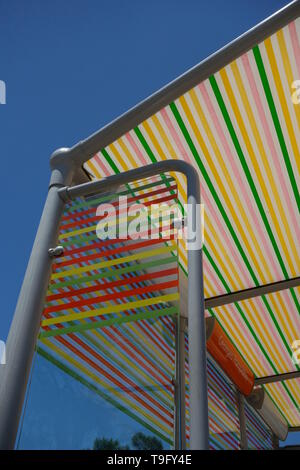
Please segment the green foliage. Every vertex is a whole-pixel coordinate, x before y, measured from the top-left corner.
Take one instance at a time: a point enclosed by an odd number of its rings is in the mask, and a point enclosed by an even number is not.
[[[93,450],[129,450],[128,446],[121,446],[118,440],[103,438],[105,437],[101,438],[96,438],[93,445]]]

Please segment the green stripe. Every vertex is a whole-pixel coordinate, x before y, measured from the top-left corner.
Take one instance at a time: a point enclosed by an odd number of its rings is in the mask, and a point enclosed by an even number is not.
[[[52,284],[49,285],[49,291],[55,291],[60,288],[75,284],[87,283],[97,279],[119,277],[123,274],[142,271],[144,269],[171,263],[175,262],[178,260],[173,256],[163,259],[156,260],[149,262],[136,264],[123,268],[102,272],[98,274],[90,276],[77,278],[72,278],[71,280],[63,282]]]
[[[108,395],[102,391],[93,384],[85,379],[81,376],[51,355],[40,347],[38,347],[37,350],[38,354],[39,354],[54,365],[66,373],[86,387],[97,394],[102,398],[118,409],[123,412],[136,421],[165,441],[172,445],[173,445],[173,441],[168,438],[132,412],[116,401]]]
[[[105,327],[113,325],[119,325],[130,322],[152,318],[156,318],[167,315],[172,315],[178,313],[177,307],[169,307],[171,308],[160,309],[159,311],[155,311],[137,314],[119,318],[112,318],[108,320],[104,320],[95,322],[91,322],[82,324],[78,324],[65,328],[44,331],[40,333],[39,338],[44,338],[63,335],[93,329]]]
[[[281,149],[291,184],[299,211],[300,211],[300,199],[298,190],[290,159],[282,130],[281,128],[279,119],[271,91],[267,76],[264,66],[260,51],[258,46],[253,47],[253,53],[259,73],[266,97],[271,114],[273,122]]]
[[[227,109],[218,86],[218,85],[214,76],[210,76],[209,80],[222,114],[228,130],[235,148],[240,161],[253,195],[271,242],[284,275],[286,279],[289,277],[274,236],[262,204],[261,200],[259,196],[244,155],[235,131]]]

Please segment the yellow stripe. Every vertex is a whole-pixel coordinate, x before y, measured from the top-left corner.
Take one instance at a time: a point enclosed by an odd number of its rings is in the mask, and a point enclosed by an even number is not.
[[[129,302],[125,304],[118,305],[114,305],[100,309],[90,310],[86,312],[77,313],[73,314],[65,315],[44,320],[41,325],[43,326],[64,323],[72,321],[86,318],[90,318],[107,314],[111,313],[115,313],[146,306],[153,305],[163,302],[168,302],[175,301],[179,300],[179,293],[175,293],[171,294],[164,295],[157,297],[133,302]]]

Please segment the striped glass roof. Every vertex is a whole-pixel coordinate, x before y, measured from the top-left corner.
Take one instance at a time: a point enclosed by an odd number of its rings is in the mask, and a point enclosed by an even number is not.
[[[84,167],[95,178],[100,178],[166,159],[181,159],[193,164],[199,174],[205,213],[204,238],[204,285],[207,298],[299,276],[300,267],[299,186],[300,154],[300,104],[296,104],[294,82],[300,79],[300,19],[296,18],[199,83],[98,152]],[[292,361],[292,342],[300,338],[300,288],[294,288],[212,309],[208,312],[215,316],[233,341],[257,377],[261,377],[298,370],[299,366]],[[266,390],[291,426],[300,426],[300,379],[265,385]],[[181,271],[187,274],[187,257],[184,244],[180,240],[179,253]],[[184,203],[186,194],[185,179],[179,175],[173,175],[177,181],[179,196]]]

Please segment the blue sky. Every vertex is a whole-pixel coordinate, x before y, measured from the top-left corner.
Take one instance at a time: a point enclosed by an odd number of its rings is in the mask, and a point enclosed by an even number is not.
[[[72,145],[104,125],[117,116],[286,4],[286,0],[217,0],[211,1],[201,0],[49,0],[0,0],[0,79],[7,83],[7,104],[0,107],[1,200],[3,201],[1,215],[1,283],[0,340],[6,338],[47,191],[49,176],[49,155],[58,147]]]

